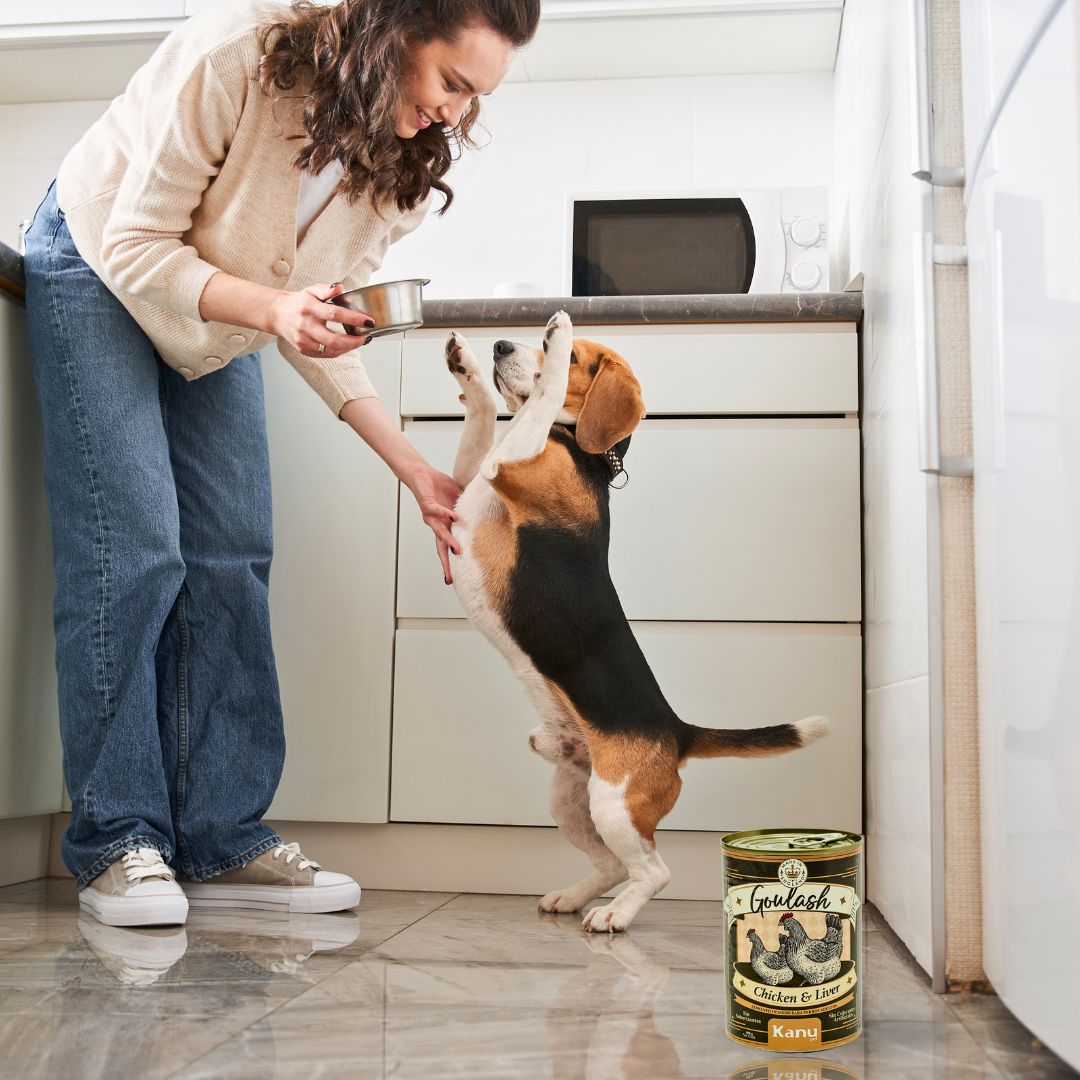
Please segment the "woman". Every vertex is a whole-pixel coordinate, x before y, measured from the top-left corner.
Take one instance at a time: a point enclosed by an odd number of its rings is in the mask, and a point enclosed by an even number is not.
[[[456,483],[423,460],[382,407],[355,350],[370,339],[335,333],[327,322],[371,328],[369,317],[324,303],[329,296],[366,283],[391,243],[421,223],[434,191],[453,199],[443,177],[478,115],[478,96],[492,91],[537,27],[540,0],[344,0],[336,7],[250,0],[193,18],[172,34],[65,159],[26,235],[27,303],[35,381],[43,418],[45,479],[54,543],[57,664],[65,776],[73,811],[61,848],[84,910],[110,925],[183,922],[189,902],[328,911],[356,905],[360,887],[347,875],[328,873],[261,822],[281,777],[284,737],[268,612],[271,505],[259,348],[276,336],[279,350],[335,413],[369,443],[415,496],[447,575]]]

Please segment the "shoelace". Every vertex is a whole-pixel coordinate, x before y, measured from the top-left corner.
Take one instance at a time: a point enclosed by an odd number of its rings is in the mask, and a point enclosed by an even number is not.
[[[286,864],[291,864],[294,857],[298,858],[297,868],[301,870],[311,867],[321,870],[321,865],[316,862],[305,857],[301,853],[297,842],[293,842],[286,845],[279,845],[272,850],[272,858],[277,859],[281,853],[287,853],[285,859]]]
[[[173,880],[175,876],[173,870],[165,864],[160,853],[154,849],[142,848],[123,854],[123,866],[129,881],[136,883],[146,878],[160,877],[166,880]]]

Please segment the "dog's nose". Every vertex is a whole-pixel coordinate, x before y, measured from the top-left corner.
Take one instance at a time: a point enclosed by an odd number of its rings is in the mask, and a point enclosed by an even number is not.
[[[514,347],[513,343],[507,340],[501,339],[494,343],[494,354],[496,358],[500,358],[514,351]]]

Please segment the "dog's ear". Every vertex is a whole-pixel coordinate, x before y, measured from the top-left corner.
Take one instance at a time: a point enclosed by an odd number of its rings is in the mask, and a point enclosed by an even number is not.
[[[646,414],[638,381],[626,363],[606,352],[602,357],[600,367],[586,395],[578,416],[576,427],[576,439],[579,446],[588,453],[602,453],[630,434]]]

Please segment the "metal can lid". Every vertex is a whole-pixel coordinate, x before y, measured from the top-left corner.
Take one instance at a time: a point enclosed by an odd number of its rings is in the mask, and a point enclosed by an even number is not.
[[[737,853],[741,851],[773,854],[822,853],[841,855],[858,851],[862,844],[862,837],[858,834],[826,829],[815,830],[787,828],[745,831],[726,835],[721,839],[724,847]]]

